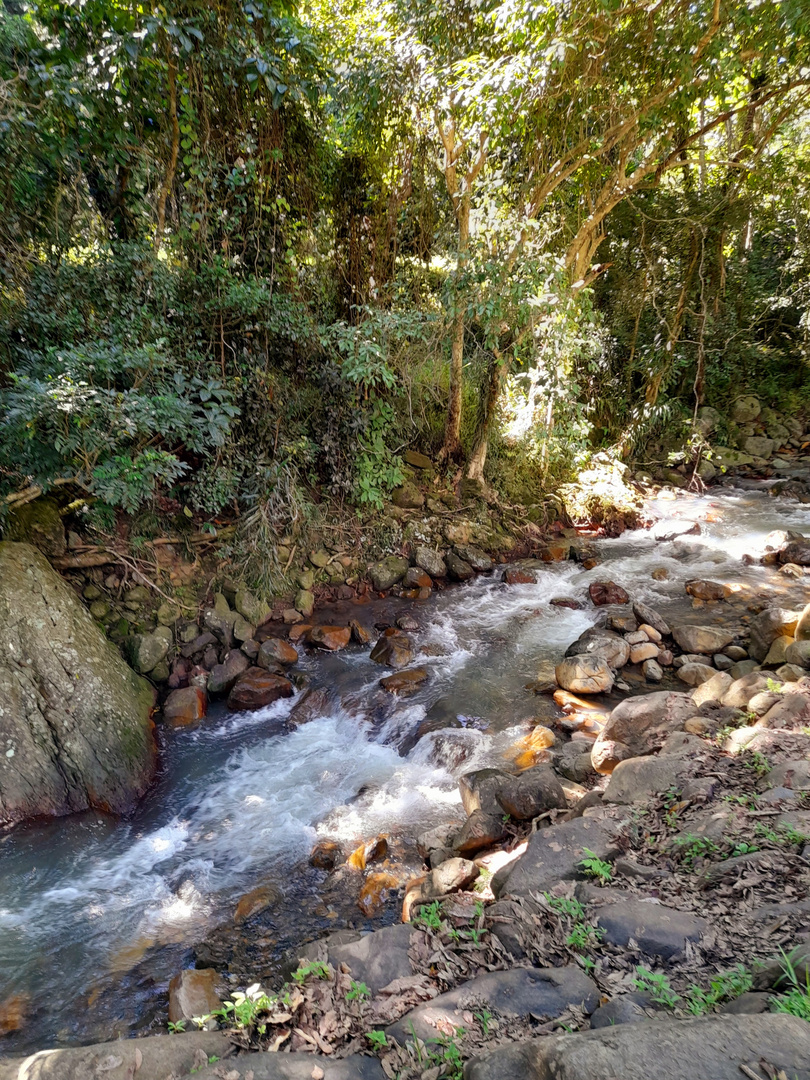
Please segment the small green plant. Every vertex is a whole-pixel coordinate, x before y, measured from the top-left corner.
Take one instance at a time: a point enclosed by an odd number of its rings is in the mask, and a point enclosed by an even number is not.
[[[596,944],[604,935],[604,931],[589,924],[585,923],[576,923],[566,939],[566,943],[577,951],[582,951]]]
[[[718,1005],[735,999],[748,992],[753,986],[752,974],[741,963],[726,972],[721,973],[711,980],[709,989],[705,990],[695,984],[688,989],[685,996],[685,1008],[694,1015],[702,1015],[709,1012]]]
[[[765,776],[771,769],[771,764],[768,758],[761,751],[747,751],[747,760],[744,761],[744,766],[756,773],[758,778]]]
[[[235,992],[231,1000],[226,1000],[219,1010],[214,1011],[211,1015],[226,1024],[232,1025],[239,1029],[249,1028],[255,1024],[261,1014],[270,1010],[277,1001],[275,997],[268,996],[262,989],[260,984],[256,983],[247,988],[245,992]],[[264,1026],[259,1024],[258,1029],[260,1033],[264,1032]]]
[[[492,1013],[485,1009],[482,1010],[473,1014],[475,1019],[477,1019],[481,1027],[484,1038],[488,1038],[489,1034],[489,1024],[493,1017]]]
[[[379,1052],[388,1047],[388,1042],[387,1037],[384,1031],[368,1031],[365,1036],[370,1043],[371,1047],[375,1052]]]
[[[634,988],[638,991],[648,994],[651,1000],[668,1008],[675,1008],[680,998],[671,985],[669,977],[661,972],[653,972],[643,966],[639,965],[636,969],[636,975],[634,979]]]
[[[565,942],[572,948],[580,952],[597,944],[604,935],[603,931],[595,927],[587,921],[584,906],[574,898],[558,897],[545,893],[545,897],[552,911],[560,916],[572,920],[573,925]],[[590,961],[592,967],[594,962]]]
[[[771,1011],[793,1015],[810,1022],[810,967],[806,968],[804,983],[800,981],[796,967],[790,955],[782,950],[781,954],[784,976],[788,984],[788,990],[771,1000]]]
[[[169,1032],[173,1034],[178,1033],[183,1033],[185,1030],[185,1021],[181,1020],[182,1021],[173,1022],[169,1021],[167,1025]]]
[[[784,685],[770,677],[766,681],[767,691],[775,693],[782,693],[784,690]]]
[[[486,891],[489,887],[493,877],[493,873],[485,867],[482,867],[480,873],[473,886],[473,892],[480,893]]]
[[[681,858],[685,865],[691,867],[698,858],[706,858],[717,853],[721,849],[713,840],[690,833],[677,837],[674,842],[676,847],[680,849]]]
[[[452,1080],[462,1080],[463,1074],[463,1059],[461,1051],[460,1041],[466,1033],[464,1027],[456,1027],[454,1036],[444,1035],[436,1039],[435,1043],[439,1047],[438,1051],[431,1051],[429,1057],[435,1064],[440,1066],[442,1074]]]
[[[599,858],[597,854],[588,848],[584,848],[585,858],[581,860],[579,865],[587,876],[597,879],[602,884],[608,883],[612,878],[612,867],[609,863]]]
[[[745,841],[737,841],[732,848],[731,856],[735,857],[756,852],[760,850],[758,845]]]
[[[329,969],[326,963],[319,961],[315,961],[301,965],[292,975],[292,979],[296,984],[301,985],[309,977],[313,975],[320,979],[328,979],[330,974]]]
[[[371,996],[368,986],[363,982],[357,982],[352,979],[349,991],[346,994],[346,1001],[363,1000]]]
[[[749,793],[744,795],[735,795],[727,794],[722,797],[722,801],[740,805],[748,809],[757,809],[759,796],[754,793]]]
[[[440,901],[435,901],[428,905],[422,905],[413,920],[414,924],[432,931],[440,931],[442,924],[442,910]]]

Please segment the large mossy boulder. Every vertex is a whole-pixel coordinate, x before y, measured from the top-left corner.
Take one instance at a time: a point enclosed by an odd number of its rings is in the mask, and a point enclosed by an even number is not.
[[[145,792],[154,774],[156,753],[151,716],[154,700],[153,689],[126,664],[116,648],[107,640],[79,599],[38,550],[26,543],[2,542],[0,546],[0,826],[37,816],[62,815],[92,807],[118,813],[127,812]]]

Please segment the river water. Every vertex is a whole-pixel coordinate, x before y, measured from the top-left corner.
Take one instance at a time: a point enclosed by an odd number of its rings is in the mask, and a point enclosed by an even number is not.
[[[0,837],[0,1003],[16,997],[29,1019],[20,1032],[5,1039],[0,1052],[102,1039],[163,1021],[166,978],[189,961],[189,946],[232,914],[235,898],[259,882],[275,881],[284,895],[281,936],[292,942],[312,933],[324,873],[307,867],[307,856],[318,837],[337,838],[347,849],[380,832],[407,835],[460,815],[457,775],[481,765],[502,763],[504,751],[534,724],[556,714],[551,700],[526,691],[542,660],[558,661],[567,646],[600,615],[590,603],[579,611],[548,604],[553,597],[586,601],[590,582],[609,579],[671,618],[700,623],[727,609],[736,622],[750,601],[804,604],[807,587],[767,568],[742,565],[742,554],[762,554],[764,537],[774,527],[810,531],[810,507],[769,497],[764,489],[729,490],[650,504],[654,515],[700,521],[702,534],[663,544],[641,531],[598,542],[599,565],[589,572],[573,561],[539,567],[535,584],[504,586],[500,571],[436,594],[423,604],[385,601],[387,615],[413,614],[419,622],[416,663],[427,668],[431,679],[420,693],[402,702],[380,692],[377,684],[384,671],[358,646],[336,655],[305,654],[299,666],[315,685],[330,688],[334,702],[321,717],[288,734],[283,722],[295,700],[236,716],[216,709],[198,729],[167,734],[161,778],[132,819],[119,821],[94,813],[11,830]],[[740,587],[737,602],[694,611],[684,594],[684,581],[704,576]],[[345,613],[372,624],[379,610],[371,605]],[[414,733],[424,721],[440,729],[415,740]],[[658,567],[669,571],[665,581],[650,577]]]

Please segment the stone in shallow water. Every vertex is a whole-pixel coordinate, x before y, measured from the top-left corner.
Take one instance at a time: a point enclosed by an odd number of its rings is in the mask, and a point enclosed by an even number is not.
[[[238,680],[229,694],[227,704],[230,711],[251,711],[266,706],[281,698],[291,697],[294,692],[292,684],[285,678],[257,668],[253,668],[243,674]]]
[[[597,655],[577,655],[564,660],[555,667],[555,676],[560,687],[578,693],[592,693],[596,694],[609,691],[614,684],[614,674],[606,660]]]
[[[590,597],[595,606],[600,606],[616,604],[627,604],[629,601],[629,595],[622,587],[611,581],[605,582],[595,582],[590,584],[588,589]]]

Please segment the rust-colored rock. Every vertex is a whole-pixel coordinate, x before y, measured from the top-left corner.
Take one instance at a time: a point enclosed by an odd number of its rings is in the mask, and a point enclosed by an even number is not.
[[[263,641],[259,649],[258,660],[259,666],[265,668],[271,667],[273,662],[285,665],[295,664],[299,658],[298,652],[287,642],[280,638],[271,637]]]
[[[291,697],[294,692],[292,684],[283,677],[254,667],[243,674],[230,692],[227,703],[231,711],[245,711],[254,710],[270,704],[281,698]]]
[[[307,636],[312,629],[312,625],[305,622],[299,622],[298,624],[291,627],[288,636],[290,641],[295,643]]]
[[[406,573],[402,582],[403,587],[407,589],[417,589],[426,588],[430,589],[432,586],[432,580],[429,574],[424,570],[417,566],[412,566]]]
[[[172,978],[169,984],[169,1022],[174,1023],[191,1020],[195,1016],[205,1016],[220,1008],[222,1003],[216,991],[217,971],[210,969],[184,970]]]
[[[614,582],[610,581],[604,582],[594,582],[590,584],[588,589],[590,598],[595,606],[602,606],[616,604],[627,604],[629,601],[629,595],[623,588]]]
[[[370,875],[365,881],[358,898],[357,904],[360,910],[365,916],[370,918],[377,913],[386,901],[392,891],[398,888],[399,883],[396,877],[389,873],[379,872]]]
[[[530,584],[536,584],[536,579],[534,574],[529,571],[516,568],[510,568],[505,571],[503,580],[507,585]]]
[[[685,588],[687,593],[695,598],[704,601],[716,601],[725,599],[726,595],[726,590],[725,586],[717,582],[702,579],[687,582]]]
[[[360,845],[348,858],[347,864],[355,869],[364,870],[369,863],[385,858],[388,852],[388,841],[386,836],[380,835]]]
[[[571,555],[571,545],[570,541],[558,541],[547,544],[540,552],[540,557],[543,562],[549,562],[564,561],[569,559]]]
[[[11,996],[0,1002],[0,1037],[7,1035],[22,1029],[26,1022],[30,1000],[27,994],[22,993]]]
[[[388,692],[402,696],[408,696],[418,691],[428,678],[428,672],[423,668],[415,668],[404,671],[397,672],[380,680],[379,685]]]
[[[582,602],[573,598],[562,597],[560,598],[553,598],[548,602],[552,606],[575,610],[582,610],[585,606]]]
[[[171,727],[182,727],[192,725],[205,717],[207,709],[207,695],[204,689],[198,687],[191,686],[174,690],[168,695],[163,707],[163,713],[166,724]]]
[[[391,667],[397,670],[406,667],[412,661],[412,647],[410,638],[401,631],[395,628],[390,628],[381,635],[370,654],[370,659],[385,666]]]
[[[234,921],[237,925],[243,923],[254,915],[266,909],[279,901],[281,897],[280,891],[271,885],[265,885],[257,887],[240,897],[234,913]]]
[[[364,646],[370,644],[370,635],[368,630],[357,620],[351,620],[349,625],[350,627],[352,640],[356,643]]]
[[[325,626],[316,626],[310,632],[308,638],[310,644],[327,651],[338,651],[346,647],[351,640],[352,632],[351,627]]]
[[[327,870],[332,870],[335,866],[340,858],[342,852],[340,845],[337,841],[329,840],[322,840],[317,842],[309,857],[309,865],[315,868]]]

